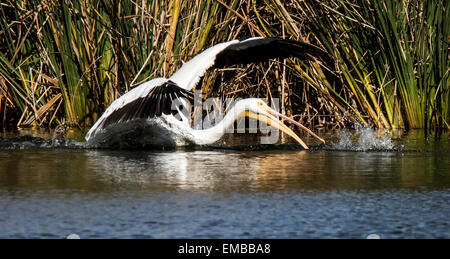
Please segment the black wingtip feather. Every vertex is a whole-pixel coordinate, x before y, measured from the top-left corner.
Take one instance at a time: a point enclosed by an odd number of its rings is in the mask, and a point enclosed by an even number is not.
[[[138,119],[145,119],[157,117],[163,114],[167,115],[171,114],[174,115],[178,113],[178,110],[172,110],[172,103],[177,98],[183,98],[188,99],[190,103],[193,103],[193,93],[181,88],[173,82],[169,80],[163,84],[152,89],[147,96],[138,98],[114,111],[100,124],[99,128],[102,129],[112,124],[127,122]]]
[[[274,38],[266,38],[254,39],[233,44],[229,46],[219,53],[216,57],[214,66],[211,68],[223,68],[231,65],[240,64],[246,64],[265,61],[274,58],[280,58],[297,57],[306,60],[312,60],[316,59],[321,61],[327,67],[325,73],[329,81],[339,83],[337,76],[331,72],[335,70],[335,63],[332,57],[325,51],[318,47],[308,43],[287,39],[272,37]]]

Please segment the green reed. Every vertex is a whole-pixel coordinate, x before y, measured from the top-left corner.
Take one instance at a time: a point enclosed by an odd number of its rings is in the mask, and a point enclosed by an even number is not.
[[[179,66],[181,60],[186,60],[215,41],[222,41],[231,39],[229,27],[219,28],[220,34],[211,35],[211,31],[215,24],[222,22],[226,24],[230,22],[231,12],[215,1],[147,1],[134,2],[130,0],[44,1],[33,0],[23,1],[8,1],[0,7],[0,31],[2,45],[0,55],[0,83],[3,95],[7,98],[9,107],[21,113],[21,117],[31,119],[18,121],[18,126],[31,126],[30,121],[39,120],[39,125],[49,125],[55,118],[59,123],[65,121],[72,126],[83,126],[92,124],[103,110],[114,100],[134,86],[148,79],[169,74]],[[39,108],[46,106],[41,115],[37,116]],[[238,1],[233,0],[231,6],[236,8]],[[63,109],[59,109],[62,101]]]
[[[339,0],[315,1],[294,1],[288,4],[274,0],[266,1],[272,6],[272,10],[286,25],[287,31],[295,37],[298,37],[292,28],[298,21],[288,18],[283,10],[289,8],[290,17],[303,17],[307,22],[303,21],[304,31],[309,31],[314,41],[323,46],[335,57],[344,86],[349,91],[343,94],[336,93],[331,88],[328,97],[335,95],[342,105],[355,114],[361,121],[361,114],[370,119],[371,123],[380,128],[435,128],[439,130],[449,126],[449,68],[450,2],[441,0],[384,1],[368,0],[346,1]],[[349,100],[343,103],[343,99]]]

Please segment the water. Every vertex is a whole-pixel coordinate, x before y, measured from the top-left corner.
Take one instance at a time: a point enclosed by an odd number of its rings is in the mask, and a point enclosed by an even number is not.
[[[382,238],[450,238],[450,173],[449,138],[446,134],[440,141],[424,140],[422,132],[411,132],[407,135],[393,139],[364,128],[353,131],[334,132],[327,137],[332,143],[326,146],[319,146],[308,140],[312,147],[310,151],[303,150],[296,144],[260,146],[256,135],[229,135],[215,147],[168,150],[85,150],[79,136],[71,136],[76,140],[51,139],[53,132],[3,132],[0,139],[0,238],[65,238],[72,233],[84,238],[364,238],[376,232]],[[33,137],[17,137],[20,135],[33,135]]]

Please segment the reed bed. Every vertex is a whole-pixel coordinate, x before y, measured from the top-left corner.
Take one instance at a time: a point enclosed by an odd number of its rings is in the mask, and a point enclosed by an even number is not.
[[[333,1],[299,1],[294,8],[297,14],[308,18],[308,24],[316,39],[329,51],[333,53],[339,67],[344,85],[351,90],[353,100],[360,114],[368,115],[368,122],[380,128],[432,128],[438,131],[444,128],[448,128],[450,83],[448,74],[449,68],[450,3],[446,1],[421,1],[417,0],[407,1],[369,1],[365,0],[351,1]]]
[[[187,60],[206,48],[220,42],[253,36],[275,36],[308,42],[327,50],[337,63],[334,68],[325,68],[315,61],[303,62],[297,59],[275,60],[247,66],[240,66],[209,72],[198,86],[205,96],[217,96],[222,99],[234,97],[247,97],[280,98],[282,112],[310,126],[333,128],[350,126],[356,122],[384,129],[406,128],[419,128],[432,129],[438,132],[449,128],[449,101],[450,89],[449,72],[450,8],[448,0],[407,0],[396,1],[358,0],[350,1],[328,0],[324,1],[234,0],[187,1],[79,0],[73,1],[3,0],[0,4],[0,124],[22,127],[54,127],[60,123],[83,128],[91,125],[113,100],[143,82],[152,78],[169,75],[181,66],[181,61]],[[338,77],[338,82],[331,82],[326,75],[331,73]]]

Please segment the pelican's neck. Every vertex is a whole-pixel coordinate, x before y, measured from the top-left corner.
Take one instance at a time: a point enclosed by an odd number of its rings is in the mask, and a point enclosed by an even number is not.
[[[223,119],[214,126],[207,129],[197,130],[193,130],[193,138],[194,136],[193,142],[200,145],[204,145],[211,144],[219,140],[224,134],[229,127],[238,119],[240,114],[245,110],[245,106],[240,104],[241,103],[236,103],[226,114]]]

